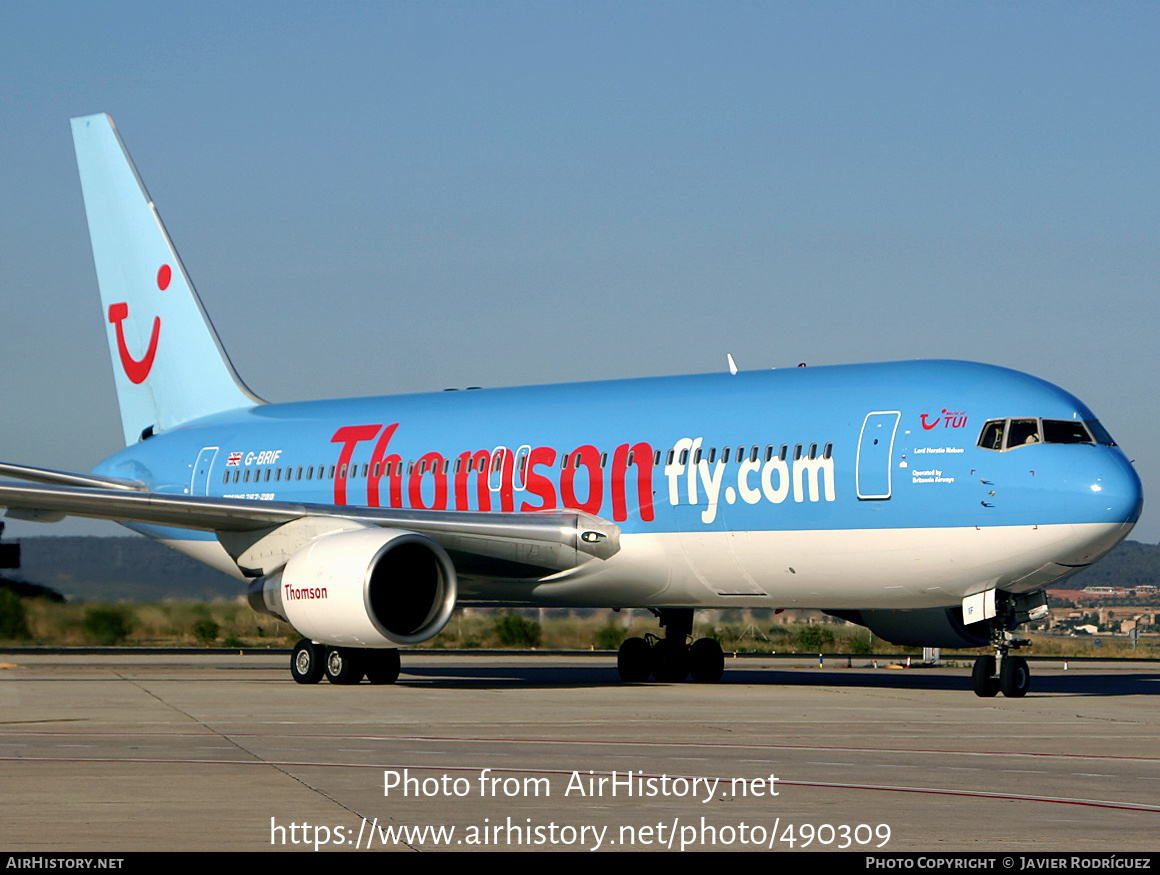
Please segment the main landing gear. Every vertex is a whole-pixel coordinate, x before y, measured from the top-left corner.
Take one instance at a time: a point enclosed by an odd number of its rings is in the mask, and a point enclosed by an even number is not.
[[[303,638],[295,645],[291,658],[291,673],[295,681],[301,684],[316,684],[325,676],[332,684],[347,685],[360,683],[364,676],[373,684],[394,684],[400,672],[400,658],[398,649],[374,649],[326,646]]]
[[[645,682],[652,676],[659,682],[670,683],[680,682],[690,677],[696,682],[709,683],[719,680],[724,670],[724,656],[719,644],[713,639],[703,638],[687,644],[692,632],[693,609],[657,609],[656,613],[661,626],[667,630],[664,639],[648,633],[644,638],[637,637],[626,639],[618,650],[617,667],[622,679],[629,682]]]
[[[1016,698],[1025,696],[1030,687],[1030,674],[1027,660],[1021,657],[1010,655],[1009,651],[1032,643],[1026,639],[1020,639],[1003,630],[995,630],[992,635],[992,641],[995,651],[995,656],[981,656],[976,659],[972,672],[972,688],[978,697],[993,697],[1000,691],[1006,697]]]

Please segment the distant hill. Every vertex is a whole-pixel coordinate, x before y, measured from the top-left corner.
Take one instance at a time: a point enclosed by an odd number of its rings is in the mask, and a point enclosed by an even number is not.
[[[1070,589],[1082,589],[1089,586],[1107,586],[1132,587],[1149,584],[1160,585],[1160,545],[1151,545],[1133,541],[1125,541],[1106,557],[1087,569],[1065,580],[1060,586]]]
[[[246,591],[245,584],[184,555],[144,537],[47,537],[21,537],[21,568],[8,572],[8,576],[47,586],[63,594],[70,600],[101,601],[158,601],[167,599],[196,600],[231,599]]]
[[[130,600],[139,601],[232,599],[246,592],[245,584],[144,537],[29,537],[21,539],[21,568],[5,575],[50,587],[72,600],[107,601]],[[1160,585],[1160,546],[1127,541],[1094,566],[1066,580],[1063,585],[1070,589],[1081,589],[1087,586],[1135,586],[1143,584]]]

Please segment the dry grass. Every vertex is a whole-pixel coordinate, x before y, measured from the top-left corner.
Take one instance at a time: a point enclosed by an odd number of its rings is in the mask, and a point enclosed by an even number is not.
[[[211,646],[288,648],[301,636],[288,624],[253,611],[243,600],[208,603],[183,602],[108,604],[55,604],[40,600],[24,601],[31,639],[6,643],[58,646],[88,646],[99,643],[93,629],[92,611],[112,609],[122,615],[126,632],[120,643],[129,646],[207,646],[194,635],[198,624],[207,621],[218,626]],[[899,655],[921,653],[919,649],[893,646],[870,634],[866,629],[832,620],[814,612],[789,612],[777,616],[765,612],[699,611],[693,637],[716,637],[726,652],[824,652],[828,654],[862,654]],[[640,610],[617,613],[604,610],[518,611],[527,620],[541,624],[540,649],[587,650],[614,650],[625,637],[664,634],[650,612]],[[1160,657],[1160,644],[1152,637],[1143,639],[1134,650],[1126,637],[1100,636],[1074,638],[1043,634],[1030,634],[1035,644],[1024,653],[1041,656]],[[434,649],[487,649],[503,647],[497,632],[497,619],[504,611],[459,609],[442,632],[421,646]],[[963,651],[972,656],[981,651]]]

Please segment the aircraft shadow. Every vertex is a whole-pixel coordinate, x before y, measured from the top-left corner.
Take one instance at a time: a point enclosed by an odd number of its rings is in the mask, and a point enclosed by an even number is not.
[[[799,669],[795,670],[728,668],[716,685],[702,685],[693,683],[663,684],[652,681],[633,685],[643,687],[677,686],[692,689],[749,685],[776,687],[816,687],[913,690],[957,690],[971,692],[970,671],[953,674],[922,669],[892,670]],[[624,686],[614,667],[588,665],[566,666],[509,665],[499,666],[477,665],[448,667],[430,666],[408,667],[405,660],[398,684],[451,689],[499,689],[517,686],[532,688],[591,688]],[[1081,696],[1118,696],[1160,694],[1160,672],[1142,672],[1064,673],[1036,674],[1033,664],[1029,696],[1040,694]]]

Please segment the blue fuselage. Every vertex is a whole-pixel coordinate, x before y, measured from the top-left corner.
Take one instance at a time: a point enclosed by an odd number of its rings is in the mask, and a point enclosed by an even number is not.
[[[786,565],[796,574],[817,563],[820,578],[845,573],[871,540],[913,550],[926,574],[938,549],[953,563],[958,542],[946,539],[949,531],[1053,530],[1057,534],[1049,553],[1012,572],[968,575],[927,601],[953,602],[962,590],[986,586],[1039,587],[1097,558],[1126,535],[1142,507],[1141,486],[1133,467],[1077,398],[1045,381],[1011,370],[965,362],[929,361],[794,369],[256,406],[203,419],[141,441],[105,461],[96,472],[141,481],[157,492],[356,506],[531,512],[574,507],[615,522],[631,545],[634,536],[679,536],[681,547],[661,550],[689,565],[691,575],[658,569],[658,578],[707,580],[714,573],[740,581],[741,591],[775,597],[778,588],[763,579]],[[138,527],[172,542],[212,535]],[[997,428],[1020,442],[980,446]],[[978,566],[985,548],[971,544],[963,563]],[[832,568],[821,555],[846,557]],[[1059,568],[1042,570],[1042,557]],[[903,586],[912,596],[919,582]]]
[[[977,446],[984,423],[998,419],[1094,421],[1091,411],[1072,395],[1039,379],[1005,369],[962,362],[906,362],[457,392],[260,406],[207,418],[131,446],[97,467],[98,473],[141,480],[154,491],[353,505],[530,511],[577,507],[615,521],[627,532],[741,531],[940,527],[1135,522],[1142,503],[1139,479],[1119,448],[1097,443],[1036,443],[996,451]]]

